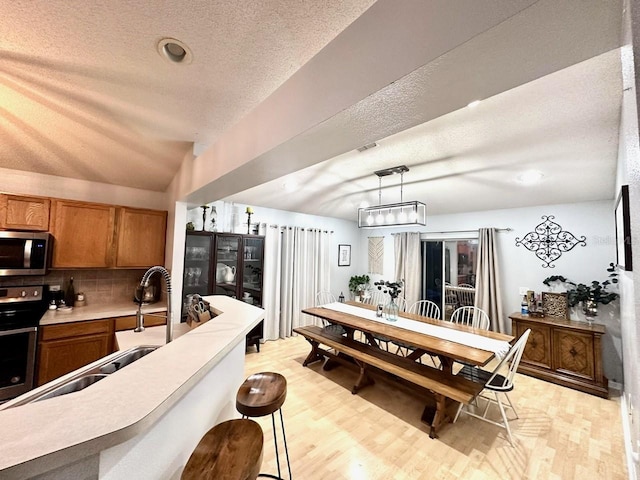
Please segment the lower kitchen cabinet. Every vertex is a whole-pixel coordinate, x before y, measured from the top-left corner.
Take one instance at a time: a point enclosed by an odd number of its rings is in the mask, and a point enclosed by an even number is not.
[[[40,328],[38,347],[38,357],[37,386],[41,385],[95,361],[113,352],[114,336],[114,319],[104,319],[44,326]]]
[[[512,334],[519,337],[528,329],[532,329],[517,372],[526,374],[561,385],[608,399],[608,381],[603,372],[601,338],[605,333],[604,325],[573,321],[552,317],[539,318],[515,313],[510,316],[512,323]]]

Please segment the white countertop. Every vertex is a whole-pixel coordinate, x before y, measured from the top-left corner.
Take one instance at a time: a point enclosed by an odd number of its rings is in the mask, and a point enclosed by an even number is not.
[[[172,342],[147,355],[88,388],[71,394],[0,411],[0,479],[28,478],[53,468],[83,459],[127,440],[147,430],[184,395],[189,391],[240,342],[244,342],[246,334],[264,318],[264,310],[226,296],[205,296],[218,316],[196,328],[187,332]],[[159,330],[148,328],[150,336]],[[143,333],[139,338],[142,343],[147,340]]]
[[[165,345],[166,339],[166,326],[162,325],[163,326],[146,327],[143,332],[135,332],[131,330],[116,332],[116,337],[118,350],[123,351],[141,345]],[[188,324],[183,323],[173,325],[173,340],[175,340],[193,329]]]
[[[115,303],[94,305],[90,304],[80,307],[74,307],[71,311],[67,312],[56,310],[49,310],[45,313],[40,322],[40,326],[91,320],[127,316],[136,314],[138,308],[138,304],[132,301],[124,301]],[[142,313],[154,313],[166,311],[166,303],[161,302],[142,306]]]

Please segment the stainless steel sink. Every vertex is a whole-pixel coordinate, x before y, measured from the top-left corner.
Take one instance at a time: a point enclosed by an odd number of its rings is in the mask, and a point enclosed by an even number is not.
[[[31,401],[39,401],[79,391],[84,389],[100,380],[108,376],[105,374],[88,374],[64,383],[58,387],[38,397]]]
[[[117,355],[108,357],[109,359],[90,368],[81,369],[78,373],[63,381],[52,381],[50,387],[40,390],[36,393],[27,393],[17,399],[8,402],[0,408],[10,408],[59,396],[80,391],[107,377],[110,374],[114,373],[128,365],[151,353],[156,350],[160,346],[140,346],[124,351]]]
[[[123,354],[113,359],[108,363],[98,368],[100,373],[109,374],[119,370],[152,352],[159,348],[156,346],[142,346],[123,352]]]

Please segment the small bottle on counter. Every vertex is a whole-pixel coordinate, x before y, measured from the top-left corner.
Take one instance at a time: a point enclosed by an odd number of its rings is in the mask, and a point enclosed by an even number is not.
[[[341,292],[339,296],[338,300],[340,303],[344,303],[345,302],[345,298],[343,294],[343,292]]]
[[[525,294],[521,303],[521,314],[523,314],[524,315],[529,313],[529,307],[527,297]]]
[[[65,304],[70,307],[73,307],[75,300],[75,292],[73,282],[73,277],[71,277],[69,281],[69,284],[65,293]]]

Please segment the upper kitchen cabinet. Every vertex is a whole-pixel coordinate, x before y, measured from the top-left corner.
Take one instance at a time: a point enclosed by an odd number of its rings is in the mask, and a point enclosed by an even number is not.
[[[55,238],[51,268],[106,268],[114,266],[113,252],[116,212],[116,206],[61,200],[54,200],[52,204],[51,232]]]
[[[40,231],[47,231],[49,228],[49,219],[51,200],[46,198],[31,197],[1,194],[0,197],[0,229],[11,230]]]
[[[139,268],[157,265],[164,265],[167,212],[163,211],[136,209],[123,207],[118,209],[117,216],[117,224],[118,234],[115,266],[126,268]]]

